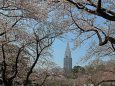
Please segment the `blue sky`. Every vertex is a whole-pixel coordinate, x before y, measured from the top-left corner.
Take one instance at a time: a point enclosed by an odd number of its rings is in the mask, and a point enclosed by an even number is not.
[[[52,47],[54,52],[53,53],[53,61],[58,65],[63,68],[63,66],[64,62],[63,64],[64,59],[65,51],[68,39],[69,41],[70,40],[70,45],[71,50],[72,54],[72,66],[78,65],[83,66],[88,62],[84,63],[80,61],[82,59],[79,59],[85,55],[87,51],[91,41],[93,40],[91,39],[86,41],[80,46],[78,44],[78,47],[74,50],[73,51],[74,45],[74,41],[72,41],[69,39],[72,39],[77,38],[70,33],[68,33],[66,37],[66,39],[60,40],[61,39],[56,39],[56,41],[54,42]],[[96,22],[97,20],[96,25],[100,26],[103,24],[99,21],[101,20],[102,22],[104,19],[100,17],[97,17],[97,18]],[[95,39],[94,40],[98,42],[97,39],[97,37],[92,39]]]
[[[88,44],[86,41],[85,44],[83,42],[82,46],[78,46],[76,49],[72,49],[74,48],[74,42],[70,40],[66,39],[60,40],[61,39],[56,39],[54,43],[53,44],[52,49],[53,47],[53,60],[56,64],[62,68],[63,68],[63,62],[66,48],[67,42],[68,40],[69,42],[72,54],[72,66],[78,65],[82,65],[81,66],[85,64],[80,61],[80,58],[84,56],[88,48],[87,46]],[[69,38],[70,36],[67,37]],[[68,34],[70,35],[72,34]]]

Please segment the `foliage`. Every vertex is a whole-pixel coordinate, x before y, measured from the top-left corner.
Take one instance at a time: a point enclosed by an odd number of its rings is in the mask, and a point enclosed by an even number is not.
[[[54,29],[54,27],[52,23],[48,22],[46,22],[48,18],[49,9],[50,5],[47,5],[50,3],[42,3],[42,1],[34,0],[35,1],[30,1],[26,0],[24,1],[16,0],[18,1],[6,0],[7,1],[2,0],[1,2],[0,0],[0,27],[1,25],[0,32],[0,43],[2,56],[1,57],[3,64],[2,76],[3,82],[5,86],[11,86],[13,85],[13,81],[17,79],[14,79],[19,77],[17,77],[18,75],[16,74],[21,73],[21,71],[17,69],[21,67],[17,64],[20,60],[20,58],[24,58],[21,55],[22,52],[26,51],[27,55],[26,56],[30,61],[30,63],[27,63],[25,66],[27,65],[29,65],[29,67],[27,67],[26,76],[24,77],[25,79],[25,86],[28,84],[28,81],[31,74],[32,73],[35,66],[40,58],[42,59],[43,57],[47,58],[49,56],[50,58],[50,53],[47,51],[51,48],[49,48],[53,42],[56,36],[57,37],[61,33],[57,31],[59,30]],[[9,62],[11,62],[12,63],[10,64],[15,66],[8,71],[8,74],[9,76],[12,69],[14,71],[12,75],[7,78],[7,73],[6,73],[8,69],[7,64],[9,64]],[[13,55],[15,56],[12,56],[12,52],[9,52],[9,54],[6,50],[8,47],[7,45],[11,45],[11,43],[14,47],[14,45],[18,47],[18,49],[16,49],[12,47],[9,48],[9,51],[16,51],[15,53],[13,52]],[[7,58],[11,59],[11,61],[9,61],[7,61]],[[7,57],[10,56],[10,54],[13,58]],[[25,65],[23,63],[21,66],[23,66]],[[8,53],[9,55],[7,55]],[[6,49],[5,48],[6,46]]]
[[[98,1],[92,0],[64,0],[61,6],[58,6],[62,8],[60,11],[64,10],[63,13],[63,17],[64,18],[57,16],[63,20],[68,21],[67,27],[69,24],[69,28],[67,30],[69,29],[69,31],[75,33],[74,35],[77,36],[75,40],[76,41],[77,39],[79,43],[77,44],[81,44],[85,42],[90,41],[90,44],[93,45],[89,47],[88,52],[84,58],[90,59],[91,58],[94,56],[102,57],[114,55],[115,47],[114,49],[115,43],[114,33],[113,29],[115,29],[112,27],[114,23],[115,19],[115,13],[113,9],[114,9],[115,5],[113,0],[108,1],[102,0],[96,0]],[[59,0],[60,2],[61,4],[61,1]]]
[[[73,70],[73,73],[76,73],[81,72],[81,73],[85,72],[85,69],[83,67],[79,66],[74,66],[72,70]]]

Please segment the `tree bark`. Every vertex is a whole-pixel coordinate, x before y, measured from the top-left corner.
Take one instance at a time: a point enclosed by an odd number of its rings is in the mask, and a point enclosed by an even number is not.
[[[7,81],[5,81],[3,82],[4,86],[13,86],[13,81],[9,80]]]

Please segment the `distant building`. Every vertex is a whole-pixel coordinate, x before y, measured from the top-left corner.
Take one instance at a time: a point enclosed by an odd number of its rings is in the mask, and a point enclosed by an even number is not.
[[[71,52],[69,44],[69,42],[67,42],[67,45],[65,53],[64,62],[64,73],[67,77],[71,75],[72,73],[72,63]]]

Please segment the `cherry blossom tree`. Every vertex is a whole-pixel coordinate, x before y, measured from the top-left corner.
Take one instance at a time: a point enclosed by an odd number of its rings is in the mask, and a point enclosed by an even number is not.
[[[49,22],[50,23],[47,23],[48,19],[48,14],[51,9],[48,8],[53,6],[47,4],[51,4],[48,2],[49,3],[44,3],[41,1],[35,0],[31,1],[25,0],[26,1],[20,0],[15,1],[9,0],[3,0],[1,1],[0,2],[0,27],[1,25],[0,32],[0,43],[2,56],[1,57],[3,63],[2,76],[3,82],[5,86],[12,86],[13,84],[14,79],[18,78],[17,75],[18,77],[21,72],[19,69],[21,65],[22,64],[18,65],[20,58],[23,58],[22,53],[22,52],[26,52],[27,58],[31,60],[31,64],[29,64],[28,71],[27,69],[24,79],[25,77],[25,86],[29,85],[28,84],[29,78],[33,70],[39,59],[40,58],[47,56],[48,54],[49,47],[51,46],[55,38],[56,37],[60,35],[60,31],[54,29],[54,25]],[[8,53],[15,59],[11,61],[15,62],[14,63],[14,66],[9,71],[12,73],[7,75],[9,76],[7,77],[6,71],[8,67],[7,65],[9,61],[8,62],[6,58],[11,58],[6,54],[8,54],[7,49],[9,45],[17,46],[17,49],[11,47],[10,46],[9,51],[13,50],[17,52],[13,52],[13,57],[11,53]],[[13,65],[13,63],[10,64]],[[29,63],[25,64],[28,65],[28,64]],[[13,72],[10,71],[13,70]]]

